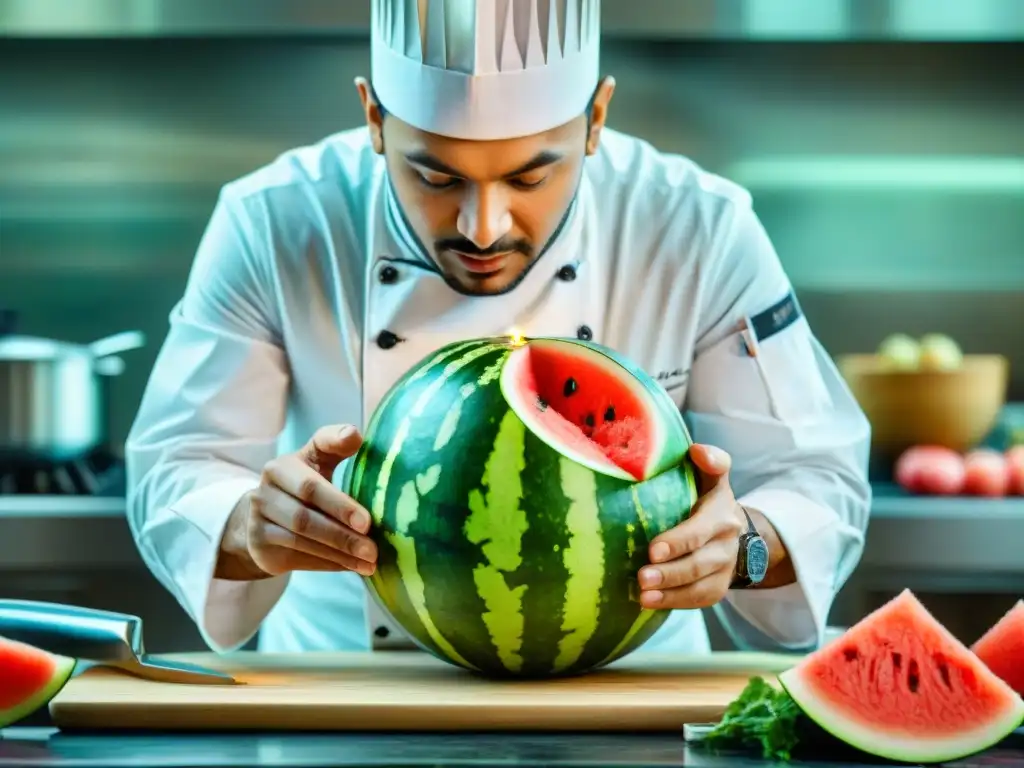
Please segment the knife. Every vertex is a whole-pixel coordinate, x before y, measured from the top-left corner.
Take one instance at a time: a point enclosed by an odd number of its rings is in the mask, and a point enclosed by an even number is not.
[[[138,616],[61,604],[26,600],[0,599],[0,637],[23,643],[54,654],[101,666],[116,668],[138,677],[159,682],[216,685],[240,684],[237,680],[228,674],[187,663],[157,658],[144,651],[142,621]]]

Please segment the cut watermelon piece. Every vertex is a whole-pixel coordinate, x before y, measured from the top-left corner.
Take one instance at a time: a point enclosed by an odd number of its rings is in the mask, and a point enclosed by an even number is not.
[[[530,339],[521,344],[510,356],[502,371],[501,386],[509,405],[533,433],[566,456],[598,472],[628,480],[645,480],[680,462],[689,447],[681,415],[662,388],[615,353],[591,342],[562,339]]]
[[[1024,600],[1019,600],[1008,612],[975,643],[972,649],[975,653],[989,669],[1003,680],[1020,695],[1024,697]]]
[[[925,763],[949,761],[977,753],[1005,739],[1024,719],[1024,701],[933,617],[908,589],[837,638],[778,676],[781,684],[808,718],[840,740],[864,752],[890,760]]]
[[[73,674],[76,663],[74,659],[54,655],[25,644],[0,637],[0,728],[7,727],[30,715],[47,704],[64,686]]]

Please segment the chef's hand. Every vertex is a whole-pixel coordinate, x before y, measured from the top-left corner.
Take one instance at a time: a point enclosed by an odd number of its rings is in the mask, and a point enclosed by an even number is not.
[[[739,547],[739,537],[746,529],[746,520],[729,484],[730,455],[720,449],[705,445],[693,445],[689,454],[698,472],[698,485],[700,497],[688,519],[652,540],[649,549],[650,564],[639,571],[640,600],[643,607],[659,609],[685,609],[709,607],[719,602],[726,594],[734,577]]]
[[[374,572],[377,558],[377,546],[367,535],[372,520],[364,508],[333,485],[332,476],[338,465],[357,451],[362,440],[357,430],[350,425],[333,425],[320,428],[301,450],[271,460],[263,469],[260,486],[242,498],[232,513],[222,541],[215,576],[223,579],[252,580],[294,571],[354,571],[367,576]]]

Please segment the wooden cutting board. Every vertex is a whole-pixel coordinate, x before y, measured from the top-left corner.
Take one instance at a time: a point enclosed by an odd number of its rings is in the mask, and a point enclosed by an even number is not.
[[[201,686],[150,682],[106,668],[92,668],[73,678],[49,705],[55,724],[61,728],[191,730],[461,731],[470,730],[579,731],[676,731],[686,723],[716,721],[754,674],[771,679],[800,657],[749,653],[719,653],[698,656],[634,655],[593,673],[570,678],[524,682],[501,682],[482,679],[417,651],[278,655],[244,652],[226,656],[191,654],[168,657],[227,671],[245,684],[229,686]]]

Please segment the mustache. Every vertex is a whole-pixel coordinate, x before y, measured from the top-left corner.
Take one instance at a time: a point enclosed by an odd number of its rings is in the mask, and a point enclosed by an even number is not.
[[[446,238],[435,241],[435,247],[438,252],[445,250],[452,250],[472,256],[487,257],[510,252],[520,252],[527,256],[532,255],[532,247],[528,241],[520,239],[502,239],[483,249],[480,248],[466,238]]]

